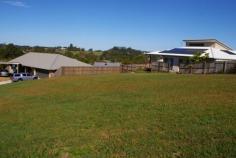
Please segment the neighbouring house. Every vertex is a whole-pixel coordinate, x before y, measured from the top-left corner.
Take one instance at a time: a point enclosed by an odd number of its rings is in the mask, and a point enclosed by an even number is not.
[[[121,63],[115,62],[95,62],[93,66],[98,67],[120,67],[121,65]]]
[[[55,54],[41,53],[30,52],[12,60],[8,62],[4,63],[4,64],[9,66],[10,64],[11,69],[8,71],[20,72],[24,72],[33,73],[33,74],[38,76],[41,78],[50,77],[54,76],[55,72],[62,67],[91,67],[91,65],[82,62],[75,59],[64,56],[59,54]]]
[[[154,55],[159,56],[159,60],[157,61],[161,62],[160,61],[169,65],[170,65],[170,71],[177,72],[179,72],[179,67],[181,63],[184,63],[185,59],[189,57],[193,57],[196,53],[201,53],[202,56],[206,55],[213,61],[236,61],[236,51],[233,51],[230,47],[219,41],[215,39],[202,39],[198,40],[184,40],[185,44],[185,47],[176,48],[169,50],[159,51],[147,53],[147,54],[151,56]]]

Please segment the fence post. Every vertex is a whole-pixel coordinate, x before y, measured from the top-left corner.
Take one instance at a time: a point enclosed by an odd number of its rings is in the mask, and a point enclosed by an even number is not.
[[[203,74],[206,74],[206,62],[203,62]]]
[[[61,67],[61,76],[64,76],[64,67]]]
[[[227,70],[227,62],[224,62],[223,71],[225,74]]]
[[[214,62],[214,73],[217,73],[217,64],[218,63]]]
[[[192,74],[192,67],[193,67],[191,63],[190,68],[190,74]]]
[[[205,74],[205,65],[203,61],[202,66],[202,74]]]

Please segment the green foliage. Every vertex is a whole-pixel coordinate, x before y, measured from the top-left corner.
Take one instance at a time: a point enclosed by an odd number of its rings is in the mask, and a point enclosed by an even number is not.
[[[131,48],[119,47],[115,47],[111,49],[106,51],[101,55],[100,59],[103,60],[109,60],[113,62],[120,62],[124,64],[142,64],[146,62],[147,58],[144,54],[144,52],[142,51],[136,50]]]
[[[50,47],[36,46],[32,47],[28,46],[15,46],[12,44],[8,44],[10,45],[0,45],[0,58],[3,59],[11,59],[18,56],[22,55],[22,51],[26,52],[30,52],[51,53],[56,53],[64,55],[73,58],[75,58],[81,61],[92,64],[96,61],[104,61],[120,62],[124,64],[142,64],[146,63],[147,59],[147,56],[145,56],[143,51],[137,50],[131,48],[119,47],[115,47],[109,50],[105,51],[97,50],[97,51],[92,49],[86,50],[83,48],[79,48],[71,44],[66,48],[58,47]]]
[[[123,74],[119,75],[105,75],[70,77],[63,77],[53,79],[23,82],[0,86],[0,158],[39,158],[86,157],[90,158],[97,157],[137,157],[144,158],[148,157],[159,158],[176,158],[180,157],[197,158],[213,158],[217,157],[226,158],[234,158],[236,154],[236,145],[235,141],[236,135],[236,79],[234,75],[196,75],[148,74]]]
[[[0,48],[0,59],[12,59],[17,57],[23,55],[23,51],[19,48],[13,44],[10,44],[6,45],[1,45]]]
[[[209,54],[204,54],[203,56],[201,52],[196,52],[198,53],[195,53],[193,57],[190,58],[190,61],[193,63],[198,63],[205,62],[209,60]]]
[[[45,47],[35,46],[32,48],[32,52],[46,52],[46,51]]]
[[[74,44],[70,44],[68,48],[66,49],[69,51],[80,51],[80,48],[78,48],[74,46],[72,45]]]
[[[70,51],[66,51],[64,55],[68,57],[74,58],[72,57],[74,57],[74,53]]]

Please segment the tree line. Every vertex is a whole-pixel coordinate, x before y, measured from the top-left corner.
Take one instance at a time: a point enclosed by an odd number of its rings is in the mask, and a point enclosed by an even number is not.
[[[13,44],[9,44],[7,45],[1,44],[0,47],[0,59],[3,60],[9,60],[15,58],[24,54],[22,49],[19,48]]]
[[[29,52],[53,53],[61,54],[87,63],[92,64],[97,61],[102,61],[119,62],[125,64],[142,64],[146,63],[148,59],[147,58],[144,54],[144,51],[123,47],[114,47],[108,50],[103,51],[101,50],[97,50],[89,49],[87,50],[83,48],[77,47],[72,44],[71,44],[67,47],[60,47],[62,46],[55,47],[33,46],[22,46],[11,44],[0,44],[0,60],[9,60],[17,57]]]

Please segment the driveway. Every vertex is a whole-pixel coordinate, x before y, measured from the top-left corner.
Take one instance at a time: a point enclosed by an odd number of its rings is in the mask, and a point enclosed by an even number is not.
[[[0,85],[2,85],[11,83],[13,82],[9,79],[11,78],[0,77]]]
[[[10,80],[6,80],[8,81],[1,81],[0,84],[1,85],[12,83],[12,81]]]

